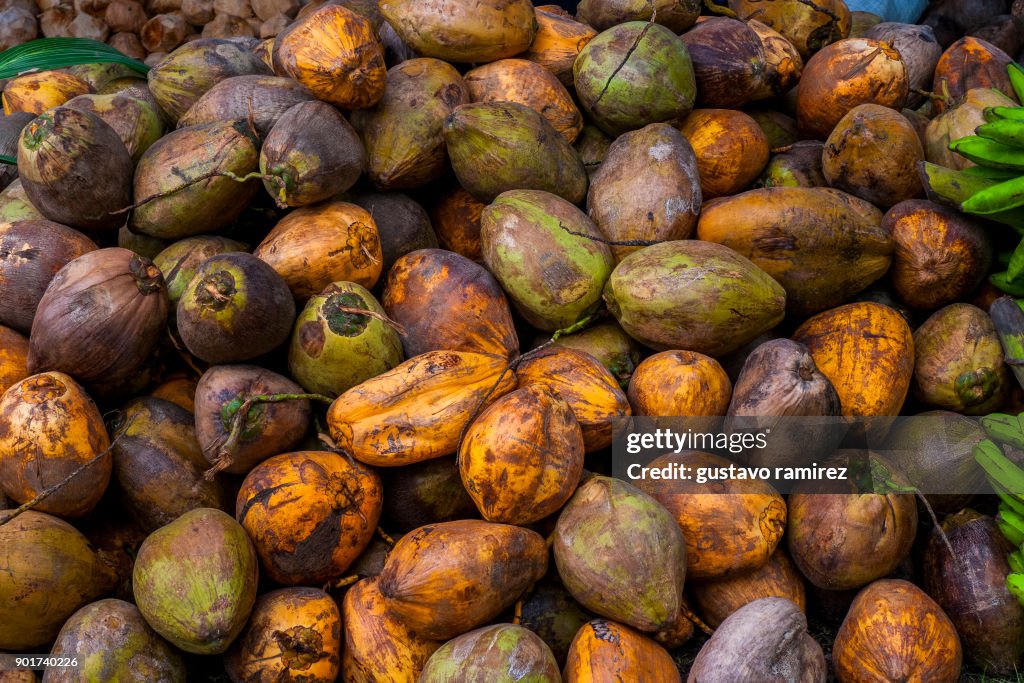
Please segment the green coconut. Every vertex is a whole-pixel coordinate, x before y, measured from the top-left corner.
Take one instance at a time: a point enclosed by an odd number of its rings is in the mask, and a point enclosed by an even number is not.
[[[163,137],[144,153],[137,166],[134,179],[134,195],[139,206],[132,212],[131,226],[134,231],[154,237],[171,240],[220,230],[236,221],[260,187],[260,181],[254,178],[240,183],[238,179],[258,170],[260,142],[244,120],[215,122],[176,130]]]
[[[77,666],[66,668],[49,668],[44,676],[47,683],[76,683],[80,681],[120,681],[126,683],[158,681],[166,683],[184,683],[186,679],[185,665],[180,655],[149,626],[135,605],[118,599],[105,599],[90,604],[77,611],[64,625],[50,651],[51,656],[58,658],[74,658],[78,660]]]
[[[600,301],[602,289],[614,266],[614,260],[598,229],[584,213],[571,203],[551,193],[537,190],[514,190],[502,194],[483,211],[481,219],[481,241],[485,264],[498,280],[516,308],[531,325],[546,331],[553,331],[570,326],[594,310]]]
[[[335,282],[309,300],[296,322],[289,350],[288,364],[291,376],[308,392],[337,396],[355,385],[389,370],[403,361],[403,352],[400,338],[396,330],[384,320],[386,312],[372,294],[360,285],[349,282]],[[362,315],[351,309],[366,310],[379,316]]]
[[[512,102],[497,101],[458,106],[444,122],[444,135],[451,163],[461,185],[479,201],[489,202],[503,192],[510,190],[543,190],[557,195],[573,203],[580,203],[586,194],[588,180],[586,171],[574,148],[542,115],[530,107]]]
[[[633,21],[615,26],[597,35],[582,50],[573,65],[574,84],[579,102],[596,125],[613,137],[625,132],[659,122],[680,123],[692,110],[696,94],[695,74],[689,53],[683,41],[671,30],[663,26],[639,21]]]
[[[157,254],[153,259],[154,263],[161,271],[164,277],[168,297],[172,304],[176,304],[201,264],[209,258],[220,254],[246,250],[246,246],[239,242],[220,236],[204,235],[179,240],[171,244]]]
[[[17,156],[20,180],[30,201],[47,219],[83,230],[102,230],[116,228],[125,223],[125,213],[117,213],[131,204],[133,161],[118,133],[98,116],[69,107],[57,107],[42,114],[24,127],[20,137]]]
[[[154,630],[178,648],[196,654],[219,654],[224,652],[243,628],[255,603],[258,580],[258,565],[255,550],[243,527],[230,516],[220,510],[201,508],[189,512],[151,534],[140,547],[133,572],[133,587],[135,601],[144,618]]]
[[[784,316],[786,297],[784,289],[770,276],[734,250],[715,243],[693,240],[682,240],[656,244],[630,254],[619,263],[608,280],[604,290],[604,301],[625,331],[643,344],[659,350],[674,349],[687,350],[719,357],[737,350],[781,322]]]
[[[663,630],[673,624],[683,604],[683,587],[686,571],[686,548],[680,527],[669,511],[650,496],[624,481],[604,476],[594,476],[579,487],[559,516],[554,533],[554,559],[564,586],[581,605],[594,613],[647,632]]]
[[[486,681],[490,683],[518,683],[523,680],[532,683],[560,683],[562,679],[558,664],[551,651],[541,638],[528,629],[512,624],[497,624],[477,629],[456,637],[443,645],[431,655],[419,677],[419,683],[461,683],[467,681]]]
[[[45,220],[43,214],[33,206],[26,193],[20,179],[16,179],[0,192],[0,222],[13,222],[25,220]]]
[[[642,359],[643,347],[623,330],[621,326],[614,321],[609,321],[588,328],[577,333],[561,336],[555,345],[575,349],[589,354],[598,360],[616,377],[623,389],[627,388],[633,372]]]
[[[289,336],[295,316],[295,303],[287,284],[272,267],[253,255],[242,252],[230,252],[212,257],[203,262],[179,299],[177,309],[177,327],[183,342],[192,354],[209,363],[229,363],[245,361],[267,353],[284,343]]]
[[[270,75],[270,69],[254,52],[241,43],[222,39],[200,39],[188,42],[172,52],[168,57],[149,70],[147,76],[149,89],[171,122],[176,122],[204,94],[217,83],[229,77],[254,74]]]
[[[144,152],[162,136],[164,131],[164,124],[161,113],[154,105],[143,99],[119,94],[85,94],[71,99],[63,105],[96,115],[113,128],[120,138],[131,156],[133,162],[137,162]]]

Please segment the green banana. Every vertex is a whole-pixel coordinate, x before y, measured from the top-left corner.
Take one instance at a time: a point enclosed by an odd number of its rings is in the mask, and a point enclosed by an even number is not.
[[[1020,176],[1020,173],[1014,170],[1000,169],[974,165],[964,169],[961,172],[966,175],[979,178],[999,181],[1012,179]]]
[[[1010,445],[1016,448],[1024,449],[1024,428],[1018,416],[1001,413],[992,413],[980,418],[979,422],[986,433],[993,441]]]
[[[1024,107],[1004,107],[988,107],[983,110],[983,115],[986,121],[1005,120],[1024,120]]]
[[[1024,147],[1024,121],[1012,120],[1001,120],[993,122],[986,123],[977,127],[975,131],[976,135],[1009,146],[1019,148]]]
[[[990,179],[926,162],[919,162],[918,169],[928,200],[956,208],[974,194],[998,184],[999,180]],[[1011,226],[1024,235],[1024,207],[1007,211],[986,215],[984,219]]]
[[[1020,175],[1010,180],[1006,180],[976,193],[963,202],[960,208],[962,212],[980,215],[985,215],[1008,210],[1024,206],[1024,175]]]
[[[1012,573],[1020,573],[1024,574],[1024,555],[1020,549],[1010,554],[1007,558]]]
[[[1017,528],[1009,524],[1004,520],[1000,519],[999,513],[997,515],[995,521],[1000,533],[1013,544],[1018,545],[1024,544],[1024,533]]]
[[[1007,69],[1011,85],[1017,97],[1018,101],[1024,102],[1024,68],[1015,62],[1009,62]]]
[[[1021,497],[1015,496],[1007,491],[996,481],[990,479],[990,483],[1000,499],[1002,505],[1004,505],[1013,510],[1018,514],[1024,516],[1024,501]]]
[[[1012,573],[1008,575],[1006,584],[1009,591],[1024,606],[1024,574],[1020,573]]]
[[[990,275],[989,280],[993,285],[1005,293],[1015,297],[1024,297],[1024,283],[1016,283],[1009,277],[1008,272],[1001,272]]]
[[[1024,516],[1019,515],[1007,506],[1000,504],[996,519],[1011,527],[1024,538]]]
[[[1024,171],[1024,150],[978,136],[969,136],[950,142],[950,149],[973,162],[982,165],[997,168],[1020,170]]]
[[[1024,494],[1024,471],[1004,455],[1000,447],[990,439],[980,441],[972,450],[972,453],[978,463],[986,473],[989,478],[997,482],[1009,493],[1015,495]]]
[[[989,306],[989,313],[994,325],[1002,347],[1006,363],[1014,374],[1019,385],[1024,388],[1024,311],[1012,297],[1000,297]]]

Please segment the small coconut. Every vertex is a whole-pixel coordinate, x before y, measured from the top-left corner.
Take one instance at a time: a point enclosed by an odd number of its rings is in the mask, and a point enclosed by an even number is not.
[[[391,369],[403,361],[402,345],[397,331],[381,318],[386,313],[371,293],[358,284],[343,281],[330,284],[318,295],[311,297],[296,321],[289,349],[288,363],[290,374],[306,391],[335,396],[368,379]],[[358,310],[364,310],[375,316],[359,314]]]
[[[575,143],[574,148],[582,161],[591,181],[600,167],[613,141],[610,137],[595,126],[587,124],[583,128]]]
[[[761,567],[748,572],[718,580],[702,581],[694,585],[693,594],[702,617],[711,627],[716,628],[728,617],[745,605],[762,598],[775,597],[788,599],[802,611],[806,611],[805,580],[781,547],[772,556],[768,563]]]
[[[239,414],[243,404],[253,396],[287,394],[301,394],[301,388],[290,379],[266,369],[250,365],[217,365],[206,371],[200,379],[195,393],[195,435],[203,455],[210,464],[218,464],[231,473],[245,473],[267,458],[295,447],[307,431],[311,418],[311,409],[308,400],[302,399],[250,404],[244,416]],[[228,443],[233,433],[237,433],[232,443]]]
[[[586,353],[594,357],[616,378],[623,389],[627,388],[631,377],[642,357],[642,347],[633,339],[614,320],[589,327],[579,332],[561,336],[554,346],[562,346]]]
[[[224,39],[204,38],[183,44],[150,70],[147,75],[149,89],[170,121],[174,123],[191,108],[194,103],[217,83],[229,77],[244,75],[271,75],[271,70],[255,54],[239,43]]]
[[[571,596],[557,579],[548,577],[540,581],[523,601],[521,624],[535,633],[548,645],[559,664],[564,666],[572,643],[577,633],[592,618]]]
[[[0,221],[7,222],[26,220],[42,220],[46,217],[33,206],[28,198],[20,179],[13,179],[0,193]]]
[[[178,302],[176,319],[179,334],[190,353],[210,363],[240,362],[251,359],[275,349],[288,339],[295,317],[295,304],[286,282],[268,265],[255,256],[241,252],[230,252],[212,257],[201,264]],[[260,330],[260,335],[253,335],[251,330]]]
[[[74,658],[80,661],[80,670],[52,668],[43,676],[47,683],[71,683],[80,680],[79,676],[92,677],[98,680],[158,680],[170,683],[184,683],[186,679],[186,668],[181,656],[148,625],[139,610],[131,603],[116,599],[104,599],[82,607],[64,624],[50,652],[51,656],[58,658]]]
[[[261,186],[256,179],[240,182],[226,174],[243,177],[257,170],[259,154],[257,138],[244,120],[220,121],[173,131],[153,144],[140,159],[134,178],[134,193],[138,201],[148,200],[132,212],[131,227],[136,232],[163,239],[176,239],[220,230],[236,220]]]
[[[68,373],[90,385],[117,385],[136,374],[154,351],[165,329],[169,307],[160,270],[149,260],[122,248],[110,248],[90,252],[68,263],[54,277],[40,301],[32,326],[28,367],[33,372],[56,370]]]
[[[673,123],[682,121],[692,108],[697,93],[693,66],[685,43],[668,28],[640,21],[632,21],[615,26],[599,34],[584,47],[573,66],[575,90],[582,107],[602,130],[613,136],[657,122]]]
[[[793,145],[801,140],[796,120],[790,115],[774,109],[762,108],[750,108],[746,113],[756,121],[768,138],[771,149]]]
[[[451,62],[482,63],[513,56],[525,50],[531,45],[537,30],[537,23],[532,4],[527,0],[427,0],[383,0],[379,5],[380,12],[405,43],[418,54]]]
[[[795,142],[784,151],[773,154],[760,177],[755,184],[756,188],[769,187],[826,187],[827,183],[822,172],[822,162],[823,142],[809,140]]]
[[[654,21],[667,27],[677,34],[683,33],[696,22],[701,10],[701,6],[698,0],[659,0],[649,3],[633,0],[584,0],[577,5],[577,15],[579,20],[601,31],[629,21]]]
[[[455,457],[442,457],[410,465],[383,470],[384,487],[388,494],[385,499],[383,515],[389,529],[396,529],[404,533],[428,524],[475,518],[479,515],[475,504],[463,485]]]
[[[12,157],[16,157],[20,136],[24,127],[34,119],[35,115],[25,112],[19,112],[0,117],[0,154]],[[18,177],[17,164],[5,164],[0,167],[0,190],[5,188]]]
[[[31,376],[13,385],[0,398],[0,489],[13,501],[23,504],[39,496],[91,461],[97,460],[79,476],[56,489],[33,507],[37,510],[62,517],[80,517],[91,511],[101,499],[110,480],[112,461],[109,451],[110,441],[99,410],[80,385],[67,375],[59,372],[48,372]]]
[[[316,203],[348,190],[358,179],[366,165],[366,153],[358,136],[352,127],[334,107],[319,101],[308,101],[297,104],[282,115],[262,144],[260,154],[260,171],[263,175],[264,186],[280,205],[292,207]]]
[[[914,391],[918,398],[929,405],[966,414],[983,415],[998,410],[1006,400],[1010,379],[995,326],[986,312],[969,304],[952,304],[937,311],[914,332],[915,361],[914,378]]]
[[[394,547],[388,557],[378,585],[388,611],[419,636],[432,639],[449,639],[490,621],[512,604],[535,582],[543,576],[547,567],[547,549],[541,536],[535,532],[524,528],[476,520],[462,520],[424,526],[402,537]]]
[[[579,157],[568,141],[551,126],[547,119],[530,107],[512,102],[469,103],[457,107],[444,121],[444,135],[451,163],[461,185],[480,201],[490,202],[503,192],[511,190],[542,190],[559,196],[573,203],[579,203],[586,194],[587,176]]]
[[[496,354],[511,358],[518,354],[519,344],[508,302],[495,277],[480,265],[460,255],[440,249],[421,249],[400,258],[390,270],[382,301],[385,310],[402,328],[400,335],[406,355],[410,357],[432,350],[470,351]]]
[[[120,227],[127,219],[121,210],[130,205],[133,164],[130,154],[116,131],[96,115],[67,107],[58,107],[39,116],[23,128],[18,150],[18,166],[20,178],[29,199],[48,219],[73,227],[88,230],[102,230]]]
[[[874,25],[863,33],[862,37],[881,41],[898,50],[907,68],[910,91],[927,89],[931,86],[936,66],[943,51],[930,26],[906,23],[883,22]],[[908,105],[917,106],[924,98],[913,92],[908,99]]]
[[[641,129],[620,135],[608,148],[600,165],[593,173],[587,197],[587,210],[603,237],[612,242],[679,240],[689,238],[694,230],[702,199],[701,183],[698,169],[700,164],[689,141],[675,128],[666,124],[651,124]],[[617,262],[640,247],[612,244],[611,248]]]
[[[0,397],[9,388],[29,376],[27,368],[27,358],[29,347],[28,339],[11,328],[0,325]]]
[[[470,101],[468,89],[461,75],[451,65],[436,59],[419,58],[406,61],[389,69],[382,99],[372,108],[352,113],[352,122],[361,135],[367,151],[369,179],[380,189],[397,189],[417,187],[437,179],[445,172],[447,157],[444,136],[444,122],[456,107]]]
[[[899,110],[903,108],[909,94],[909,80],[906,67],[898,51],[883,42],[864,38],[851,38],[838,41],[821,50],[806,65],[798,87],[797,98],[797,116],[801,130],[810,137],[824,139],[829,136],[835,126],[851,109],[861,104],[874,104]]]
[[[258,578],[257,558],[252,544],[241,525],[221,510],[200,508],[186,513],[174,521],[152,533],[139,549],[133,573],[133,588],[135,601],[144,618],[154,630],[178,648],[196,654],[219,654],[224,652],[243,629],[255,603]]]
[[[39,303],[53,277],[68,263],[87,253],[97,249],[96,244],[80,232],[60,224],[41,219],[0,223],[0,323],[24,333],[29,332]]]

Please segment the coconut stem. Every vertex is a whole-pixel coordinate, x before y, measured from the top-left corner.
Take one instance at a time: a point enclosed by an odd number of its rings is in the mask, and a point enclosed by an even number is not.
[[[513,614],[512,623],[517,626],[521,624],[522,618],[523,605],[524,603],[522,599],[516,601]]]
[[[349,586],[355,584],[362,578],[358,575],[349,575],[351,576],[344,577],[331,584],[328,586],[335,588],[341,588]]]
[[[376,527],[376,532],[381,539],[385,541],[388,545],[393,547],[396,542],[393,537],[389,535],[379,526]]]
[[[688,605],[684,602],[680,604],[680,613],[702,631],[709,636],[714,635],[714,630],[704,622],[690,609]]]
[[[150,195],[126,207],[110,212],[106,215],[118,215],[132,211],[158,199],[170,196],[202,181],[217,177],[225,177],[240,183],[251,180],[265,178],[262,173],[256,172],[241,177],[229,171],[213,171],[201,175],[182,184],[170,190]],[[96,216],[92,219],[101,219],[107,216]]]
[[[406,331],[403,326],[385,315],[372,311],[355,307],[337,306],[332,309],[339,312],[348,314],[363,315],[377,320],[391,327],[401,335],[406,335]]]
[[[584,233],[571,230],[559,220],[559,227],[570,235],[580,237],[611,246],[630,246],[645,247],[654,245],[660,242],[657,240],[630,240],[614,241]]]
[[[114,447],[136,418],[132,417],[129,421],[125,423],[107,448],[80,466],[59,482],[47,488],[32,499],[18,507],[9,515],[0,521],[0,526],[7,524],[20,515],[31,510],[47,498],[61,489],[86,470],[111,453]]]
[[[212,481],[218,473],[231,466],[233,462],[234,452],[237,446],[251,407],[258,403],[272,403],[293,400],[314,400],[327,403],[333,403],[334,399],[321,394],[305,393],[282,393],[280,394],[260,394],[249,397],[240,404],[232,419],[232,426],[227,438],[220,447],[212,466],[204,474],[205,480]]]

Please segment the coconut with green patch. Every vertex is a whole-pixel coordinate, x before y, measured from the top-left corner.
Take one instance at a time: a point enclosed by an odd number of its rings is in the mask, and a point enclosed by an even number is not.
[[[137,555],[132,577],[135,602],[145,619],[154,630],[177,647],[187,652],[206,655],[223,653],[243,628],[255,603],[258,580],[258,563],[253,545],[242,526],[226,513],[210,508],[201,508],[186,513],[174,521],[152,533],[143,543]]]
[[[561,683],[560,669],[551,651],[541,638],[530,630],[516,624],[496,624],[474,630],[454,638],[442,646],[431,655],[418,679],[420,683],[455,683],[477,680],[493,683],[518,683],[525,680],[531,683]]]
[[[634,21],[615,26],[597,35],[582,50],[572,66],[577,99],[593,122],[612,137],[658,122],[681,122],[692,110],[696,94],[695,74],[690,56],[685,44],[672,30],[658,24]]]
[[[579,203],[585,197],[588,181],[586,171],[576,151],[546,118],[532,108],[513,102],[496,101],[460,105],[444,121],[444,135],[451,164],[461,185],[479,201],[490,202],[504,191],[522,189],[543,190],[557,195],[573,203]]]
[[[25,220],[41,220],[45,218],[41,212],[33,206],[27,195],[20,179],[16,179],[0,192],[0,222],[13,222]]]
[[[310,299],[296,321],[289,350],[288,364],[290,373],[306,391],[335,396],[364,381],[393,368],[404,360],[400,336],[387,318],[383,308],[370,292],[360,285],[349,282],[335,282]]]
[[[258,170],[260,142],[255,133],[244,120],[232,120],[182,128],[168,134],[147,149],[138,162],[134,179],[134,194],[136,207],[132,213],[131,226],[134,231],[154,237],[171,240],[199,234],[215,232],[232,224],[241,214],[261,187],[258,178],[242,179]]]
[[[547,332],[568,327],[595,310],[600,301],[601,291],[614,266],[613,258],[598,229],[584,213],[568,201],[548,192],[536,190],[514,190],[502,194],[484,210],[481,219],[481,240],[485,264],[498,280],[517,309],[530,324]]]
[[[628,255],[619,263],[605,285],[603,297],[610,311],[629,335],[646,345],[659,350],[674,349],[694,351],[718,358],[739,349],[780,322],[784,317],[786,297],[784,289],[776,281],[746,258],[724,245],[696,240],[681,240],[655,244]]]
[[[686,546],[679,526],[668,510],[650,496],[624,481],[604,476],[594,476],[580,486],[560,514],[555,528],[553,547],[556,566],[565,587],[582,606],[597,614],[646,632],[659,631],[673,624],[683,604],[683,587],[686,571]]]
[[[25,126],[21,133],[18,149],[18,166],[20,179],[31,204],[50,220],[80,229],[93,231],[117,228],[125,222],[124,210],[131,202],[133,164],[130,154],[116,131],[96,115],[66,107],[57,107],[42,114]]]
[[[176,305],[201,264],[209,258],[224,253],[246,251],[246,246],[240,242],[216,235],[204,235],[181,239],[167,246],[152,259],[163,275],[168,296],[171,303]]]
[[[131,156],[133,162],[137,162],[144,152],[162,136],[164,131],[164,121],[157,107],[143,99],[120,94],[86,94],[70,99],[64,106],[94,114],[103,120],[115,130]]]
[[[192,354],[209,363],[228,363],[245,361],[272,351],[288,339],[295,316],[295,303],[287,284],[273,268],[255,256],[242,252],[232,252],[211,257],[201,264],[179,300],[177,308],[177,327],[182,340]]]

